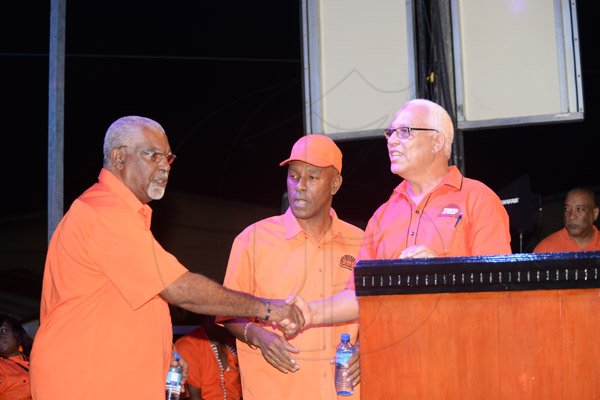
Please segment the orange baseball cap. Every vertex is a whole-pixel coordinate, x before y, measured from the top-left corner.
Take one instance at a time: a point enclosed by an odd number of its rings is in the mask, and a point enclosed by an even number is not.
[[[282,166],[294,160],[302,161],[318,167],[324,167],[333,166],[340,174],[342,170],[342,152],[331,138],[321,134],[310,134],[302,137],[294,144],[289,158],[281,162],[279,165]]]

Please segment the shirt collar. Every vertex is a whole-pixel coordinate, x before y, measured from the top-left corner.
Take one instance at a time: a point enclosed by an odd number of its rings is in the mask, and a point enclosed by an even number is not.
[[[460,190],[462,183],[463,177],[460,171],[456,166],[452,165],[449,168],[447,173],[433,191],[434,191],[443,186],[448,185]],[[408,182],[404,179],[394,190],[394,191],[407,197],[408,197],[407,190],[407,186]]]
[[[289,206],[284,215],[284,219],[285,239],[288,240],[294,237],[303,231],[296,218],[293,214]],[[332,220],[331,228],[329,233],[333,236],[336,236],[341,233],[341,224],[339,219],[334,209],[330,207],[329,215],[331,216]]]
[[[128,188],[110,171],[102,167],[98,178],[100,184],[105,185],[121,199],[133,210],[141,215],[148,226],[150,225],[152,210],[148,205],[143,203],[134,195],[132,191]]]

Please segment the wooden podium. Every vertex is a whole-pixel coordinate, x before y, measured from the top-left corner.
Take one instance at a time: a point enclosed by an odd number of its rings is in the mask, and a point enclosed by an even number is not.
[[[378,260],[358,262],[355,268],[355,284],[360,307],[361,391],[363,400],[400,399],[600,399],[600,256],[600,252],[565,253],[403,260]]]

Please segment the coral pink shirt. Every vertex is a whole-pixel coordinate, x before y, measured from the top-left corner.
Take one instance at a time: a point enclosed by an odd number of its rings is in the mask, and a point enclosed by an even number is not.
[[[306,301],[328,298],[344,289],[347,281],[352,275],[355,260],[363,235],[362,230],[337,218],[335,212],[331,209],[332,224],[330,230],[321,241],[317,242],[303,231],[289,208],[285,214],[265,219],[246,228],[235,240],[232,247],[224,283],[225,287],[250,293],[262,298],[285,298],[294,293],[298,294]],[[337,399],[334,384],[334,367],[331,361],[335,354],[335,348],[340,339],[340,333],[350,333],[353,344],[357,334],[357,322],[335,326],[310,327],[288,341],[301,352],[293,355],[300,368],[296,373],[283,374],[264,360],[260,349],[253,349],[240,340],[237,344],[244,400],[264,400],[275,399],[298,400]],[[359,386],[348,400],[361,398]],[[280,334],[280,330],[272,330]]]
[[[150,232],[151,208],[142,203],[108,170],[102,169],[98,182],[76,199],[55,230],[49,245],[44,274],[41,303],[40,326],[35,338],[32,352],[30,373],[32,393],[35,400],[137,398],[148,400],[163,400],[165,395],[165,377],[171,357],[172,343],[172,327],[167,303],[158,294],[187,271],[176,258],[161,247]]]
[[[583,247],[581,247],[570,237],[566,228],[564,228],[551,234],[542,240],[534,249],[535,253],[567,252],[592,251],[596,251],[600,250],[600,234],[596,226],[592,226],[593,230],[593,240]]]
[[[509,223],[508,215],[498,196],[489,188],[481,182],[464,177],[455,166],[451,166],[447,174],[436,188],[422,199],[419,204],[415,204],[407,193],[407,182],[403,181],[394,191],[388,201],[380,206],[369,221],[365,233],[365,240],[359,253],[358,259],[372,260],[377,259],[397,259],[403,250],[414,245],[425,245],[442,257],[505,254],[511,254]],[[353,279],[348,282],[348,287],[354,289]]]

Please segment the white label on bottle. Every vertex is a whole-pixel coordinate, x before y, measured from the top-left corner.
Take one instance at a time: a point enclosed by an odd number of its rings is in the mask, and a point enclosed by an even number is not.
[[[182,377],[180,373],[169,371],[167,377],[167,382],[168,382],[174,385],[179,385]]]
[[[351,357],[352,356],[352,352],[340,352],[336,353],[336,364],[342,366],[346,365]]]

